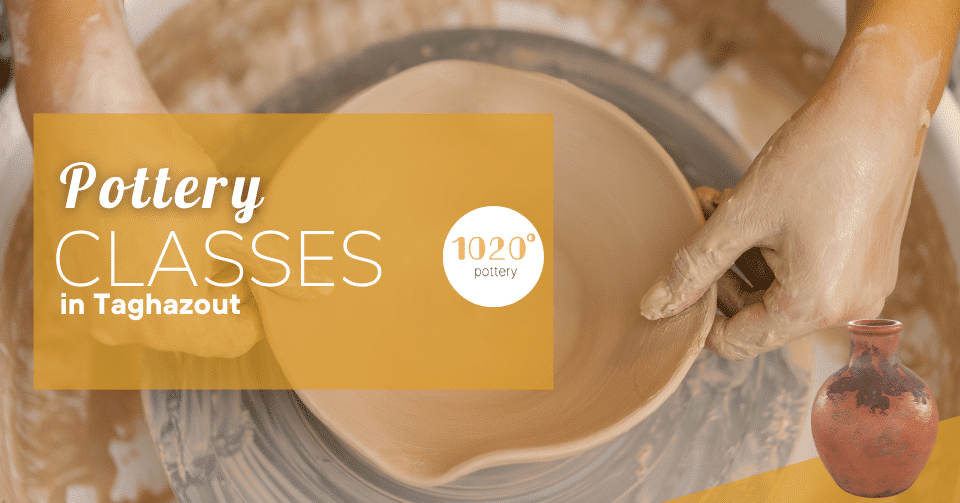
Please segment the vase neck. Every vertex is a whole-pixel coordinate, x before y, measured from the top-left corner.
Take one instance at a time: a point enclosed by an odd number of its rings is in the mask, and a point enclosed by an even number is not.
[[[849,322],[846,328],[851,335],[850,356],[849,365],[853,365],[858,362],[876,364],[880,362],[886,362],[894,364],[899,363],[898,349],[900,332],[902,328],[900,321],[877,319],[871,320],[858,320]]]
[[[869,358],[871,362],[885,361],[894,364],[899,363],[899,356],[898,352],[899,340],[899,333],[885,334],[881,335],[875,334],[859,334],[851,333],[850,352],[850,365],[856,363],[858,359]]]

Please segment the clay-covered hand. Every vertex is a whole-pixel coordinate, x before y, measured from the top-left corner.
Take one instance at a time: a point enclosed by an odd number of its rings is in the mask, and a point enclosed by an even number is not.
[[[220,160],[233,158],[227,138],[242,139],[243,121],[223,121],[223,130],[186,131],[167,112],[142,71],[124,20],[121,0],[7,0],[14,46],[16,88],[22,116],[32,138],[34,113],[154,113],[157,121],[139,123],[140,130],[108,131],[100,144],[123,145],[118,150],[98,152],[96,185],[88,191],[95,192],[108,177],[117,176],[130,184],[136,172],[117,167],[134,165],[153,168],[146,175],[152,180],[144,195],[153,194],[153,179],[160,167],[167,167],[172,184],[189,175],[203,182],[212,177],[263,176],[259,194],[279,163],[263,163],[247,173],[227,173],[234,165],[215,162],[210,155],[215,153]],[[123,211],[123,205],[108,212],[95,205],[79,206],[64,218],[54,218],[48,235],[35,238],[57,240],[78,228],[97,234],[97,244],[64,245],[60,259],[79,283],[99,276],[98,287],[110,286],[112,259],[117,262],[117,282],[146,284],[170,232],[175,232],[193,277],[184,272],[159,272],[153,287],[127,286],[112,288],[113,297],[142,298],[149,292],[155,299],[229,299],[237,295],[239,315],[146,315],[138,321],[124,315],[99,316],[89,305],[78,329],[107,344],[139,343],[157,349],[203,356],[234,357],[245,353],[264,335],[248,282],[255,275],[265,282],[275,282],[284,276],[280,266],[255,256],[250,243],[257,233],[255,223],[235,224],[229,193],[220,196],[228,204],[193,212],[176,209]],[[270,234],[258,242],[258,252],[296,265],[298,244]],[[206,254],[205,243],[211,233],[225,230],[244,236],[242,241],[225,234],[210,239],[212,253],[235,260],[245,267],[243,278],[231,287],[212,286],[205,277],[226,285],[239,275],[236,266]],[[292,279],[272,290],[287,296],[307,298],[323,293],[316,289],[302,288]],[[305,131],[297,130],[260,150],[277,149],[274,159],[293,146]],[[183,263],[175,244],[170,242],[163,266],[182,267]],[[64,138],[56,145],[66,153],[83,151],[83,145],[70,145],[70,138]],[[54,210],[43,206],[51,201],[37,201],[35,212]],[[110,249],[111,230],[116,232],[115,252]],[[131,197],[129,189],[124,197],[128,208]],[[312,277],[325,277],[316,270]],[[174,191],[168,186],[166,198]]]
[[[850,53],[832,82],[774,134],[736,187],[717,197],[718,206],[700,232],[678,253],[671,267],[660,277],[641,302],[641,313],[650,320],[670,316],[693,304],[715,281],[732,281],[728,270],[748,249],[759,248],[774,277],[765,292],[754,293],[732,317],[718,316],[709,334],[706,346],[729,359],[746,359],[777,348],[799,336],[852,319],[877,317],[896,282],[900,244],[924,135],[930,118],[926,104],[938,74],[935,63],[919,62],[899,68],[876,65],[887,60],[874,54],[884,49],[868,30]],[[875,77],[907,72],[898,87]],[[698,191],[703,205],[716,195],[702,190]]]

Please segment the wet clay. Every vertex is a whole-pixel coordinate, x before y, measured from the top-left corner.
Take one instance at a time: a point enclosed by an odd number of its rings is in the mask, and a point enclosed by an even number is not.
[[[144,418],[139,393],[134,391],[50,391],[32,390],[32,284],[33,264],[32,232],[33,222],[31,207],[28,203],[17,220],[6,257],[0,287],[0,390],[0,498],[9,497],[11,501],[87,501],[101,503],[163,503],[173,499]]]
[[[695,196],[668,155],[650,135],[619,109],[568,83],[550,77],[480,63],[444,61],[425,64],[396,75],[345,103],[339,113],[554,113],[554,314],[554,389],[550,391],[435,391],[307,390],[298,392],[303,401],[337,436],[391,476],[414,485],[438,485],[483,467],[564,457],[593,447],[632,427],[658,407],[678,385],[699,352],[715,308],[715,288],[683,315],[655,323],[639,317],[635,306],[660,267],[666,267],[674,249],[701,227],[703,220]],[[272,308],[268,302],[291,302],[278,296],[264,298],[260,305],[266,319]],[[464,304],[465,316],[475,307]]]

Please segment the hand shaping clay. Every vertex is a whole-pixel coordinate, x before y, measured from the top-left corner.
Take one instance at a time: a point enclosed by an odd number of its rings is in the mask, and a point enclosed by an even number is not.
[[[546,391],[299,390],[304,404],[349,446],[393,478],[415,485],[440,485],[475,470],[496,465],[562,458],[601,444],[628,430],[658,407],[678,385],[699,352],[714,315],[715,288],[682,314],[656,323],[642,318],[636,306],[658,272],[669,264],[675,250],[704,224],[693,192],[667,154],[644,129],[617,108],[568,83],[546,76],[472,62],[442,61],[419,66],[389,79],[345,103],[339,113],[554,113],[554,174],[555,256],[554,390]]]

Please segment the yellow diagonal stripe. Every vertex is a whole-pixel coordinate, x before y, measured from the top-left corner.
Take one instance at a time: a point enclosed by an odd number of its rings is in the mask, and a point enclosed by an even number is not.
[[[812,459],[672,500],[668,503],[740,502],[815,503],[838,503],[876,501],[896,503],[919,502],[960,503],[960,416],[939,422],[937,439],[930,459],[916,482],[907,490],[899,495],[879,500],[854,496],[843,491],[835,483],[826,470],[820,459]]]

